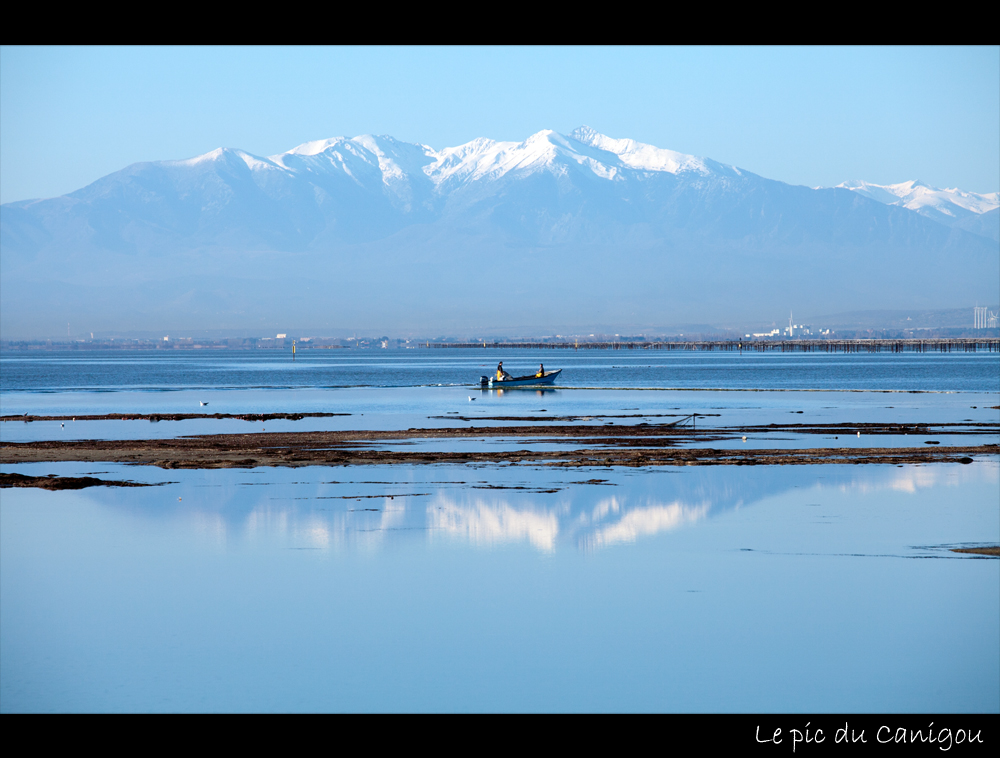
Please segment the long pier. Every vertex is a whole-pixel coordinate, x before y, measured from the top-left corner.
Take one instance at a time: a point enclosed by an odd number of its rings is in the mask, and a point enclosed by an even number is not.
[[[941,338],[937,339],[853,339],[777,340],[652,341],[529,342],[525,341],[497,342],[427,343],[431,348],[490,348],[506,350],[521,349],[544,350],[645,350],[756,351],[852,353],[911,352],[1000,352],[1000,338]]]

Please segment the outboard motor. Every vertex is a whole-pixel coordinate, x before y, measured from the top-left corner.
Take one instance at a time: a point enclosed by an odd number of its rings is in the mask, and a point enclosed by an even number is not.
[[[480,379],[480,386],[483,387],[488,387],[489,383],[489,377],[487,376],[481,376]]]

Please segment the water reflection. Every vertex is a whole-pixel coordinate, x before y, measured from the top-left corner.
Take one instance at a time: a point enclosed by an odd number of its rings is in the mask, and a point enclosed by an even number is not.
[[[526,541],[539,550],[554,551],[560,528],[558,511],[565,511],[564,506],[555,509],[529,505],[515,506],[507,502],[488,502],[478,498],[471,502],[461,502],[441,495],[427,509],[426,515],[428,528],[467,540],[471,544],[479,546],[491,546],[495,544]]]
[[[522,399],[532,397],[544,398],[547,396],[551,399],[561,395],[559,389],[554,387],[538,388],[499,388],[481,389],[480,395],[491,396],[498,398],[511,397]]]
[[[227,538],[235,542],[243,540],[257,544],[280,543],[294,549],[369,549],[379,547],[385,540],[389,532],[409,529],[406,520],[407,508],[402,505],[397,506],[387,497],[382,501],[361,509],[316,508],[295,504],[260,503],[254,504],[242,520],[234,511],[239,505],[231,502],[226,508],[227,519],[219,514],[219,522],[225,524],[218,533],[221,542],[225,542]]]
[[[116,509],[123,508],[142,518],[186,523],[200,538],[223,547],[241,544],[324,550],[380,549],[399,540],[454,541],[480,548],[521,544],[548,554],[561,549],[594,551],[644,540],[660,534],[694,528],[711,519],[776,496],[799,492],[813,506],[827,493],[859,496],[881,492],[913,493],[939,487],[956,488],[971,482],[992,483],[997,478],[997,464],[985,461],[973,466],[949,465],[890,467],[822,466],[668,469],[635,472],[599,471],[603,479],[585,478],[574,472],[560,482],[551,470],[514,467],[478,473],[490,479],[470,482],[470,469],[457,467],[398,469],[399,481],[388,481],[386,469],[352,470],[352,481],[329,481],[331,469],[228,471],[197,472],[185,481],[185,473],[169,472],[176,484],[144,490],[93,489],[82,495]]]
[[[428,710],[731,711],[776,710],[930,712],[943,709],[997,711],[999,590],[995,562],[950,554],[949,545],[997,540],[1000,467],[995,458],[970,465],[890,466],[681,467],[669,470],[551,470],[546,468],[446,466],[167,471],[147,467],[60,465],[58,472],[171,483],[158,487],[47,492],[39,489],[3,490],[0,511],[0,710],[107,711]]]
[[[706,517],[711,507],[710,503],[706,502],[699,505],[694,505],[677,502],[628,508],[616,498],[610,498],[609,509],[599,508],[606,513],[621,513],[621,517],[607,524],[598,523],[591,533],[582,534],[577,542],[581,547],[595,549],[617,544],[635,542],[639,537],[648,536],[673,529],[686,524],[692,524]]]

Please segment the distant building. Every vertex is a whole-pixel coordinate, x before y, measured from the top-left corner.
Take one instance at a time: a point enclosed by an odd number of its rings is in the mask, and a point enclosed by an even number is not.
[[[811,328],[807,325],[799,324],[794,324],[791,312],[790,311],[789,324],[784,331],[788,337],[793,337],[797,332],[801,335],[812,335]]]

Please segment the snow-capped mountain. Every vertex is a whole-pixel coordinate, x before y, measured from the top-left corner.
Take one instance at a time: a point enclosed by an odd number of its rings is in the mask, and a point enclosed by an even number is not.
[[[717,318],[722,306],[735,317],[782,305],[801,311],[901,307],[917,302],[928,308],[996,300],[1000,265],[996,243],[964,224],[997,214],[997,197],[939,190],[945,194],[862,185],[820,189],[788,185],[731,166],[582,128],[566,135],[544,130],[519,143],[481,139],[439,150],[378,135],[312,141],[268,158],[225,147],[191,159],[135,164],[64,197],[4,204],[0,213],[0,323],[6,333],[47,319],[86,318],[107,323],[170,323],[227,324],[281,316],[301,325],[410,328],[597,323],[652,324]],[[950,227],[929,216],[928,208],[958,208],[969,217]]]
[[[249,167],[262,170],[274,166],[293,172],[310,171],[320,173],[341,171],[362,181],[362,176],[377,169],[386,187],[400,181],[426,181],[440,193],[475,181],[499,179],[514,171],[522,174],[550,170],[554,167],[575,165],[601,178],[615,180],[623,170],[672,173],[695,172],[706,176],[712,169],[737,170],[698,158],[626,139],[611,139],[588,127],[580,127],[567,137],[550,130],[538,132],[522,142],[501,142],[480,138],[460,146],[437,151],[430,147],[399,142],[390,137],[365,135],[351,139],[343,137],[306,143],[286,152],[263,160],[241,152]]]
[[[879,185],[861,181],[847,181],[836,186],[851,190],[882,203],[903,207],[950,226],[969,217],[981,215],[1000,208],[1000,192],[981,194],[963,191],[956,188],[946,189],[935,188],[918,181],[910,181],[889,185]]]
[[[321,194],[336,194],[346,187],[382,195],[403,213],[431,210],[452,197],[494,187],[504,180],[542,174],[565,177],[573,174],[620,183],[636,175],[648,173],[741,176],[739,169],[630,140],[614,140],[584,126],[566,137],[550,130],[540,131],[522,142],[498,142],[483,138],[438,151],[429,146],[401,142],[389,136],[364,135],[352,138],[341,137],[307,142],[281,154],[262,158],[238,149],[221,148],[194,158],[150,164],[174,175],[243,161],[254,184],[277,200],[282,193],[277,187],[295,183],[311,184]]]

